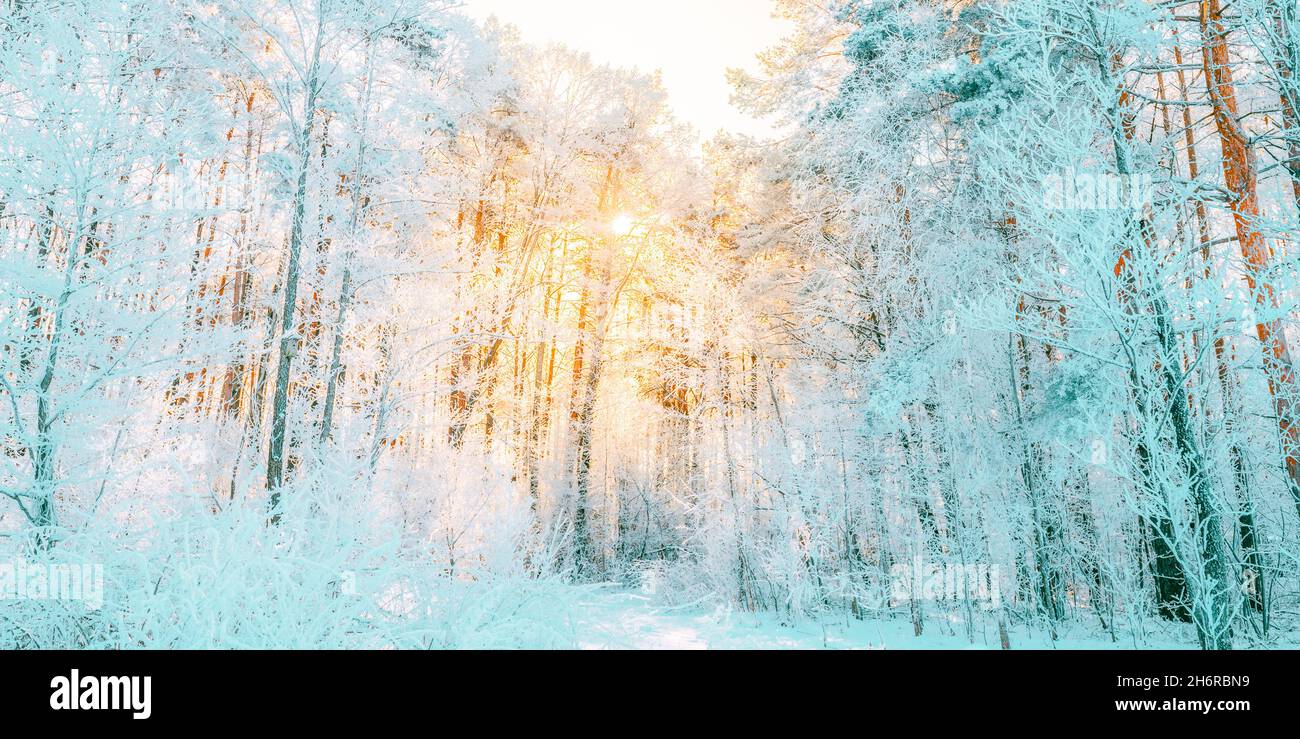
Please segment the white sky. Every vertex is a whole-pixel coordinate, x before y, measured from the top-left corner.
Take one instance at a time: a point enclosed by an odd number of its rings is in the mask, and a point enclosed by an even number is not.
[[[464,11],[480,20],[492,15],[519,27],[524,40],[534,43],[554,41],[591,54],[593,60],[647,71],[660,70],[677,118],[693,124],[704,139],[712,136],[718,129],[763,136],[772,134],[772,126],[755,120],[731,107],[725,72],[730,66],[756,70],[755,54],[779,40],[786,31],[786,22],[771,18],[769,0],[464,0]]]

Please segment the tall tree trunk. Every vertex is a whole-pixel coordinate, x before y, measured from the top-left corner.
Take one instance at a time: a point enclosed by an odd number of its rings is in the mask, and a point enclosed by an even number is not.
[[[1034,552],[1034,564],[1038,579],[1035,587],[1040,610],[1046,621],[1052,640],[1056,639],[1056,624],[1064,615],[1064,603],[1058,563],[1054,562],[1050,552],[1057,535],[1056,528],[1049,519],[1050,515],[1045,511],[1039,475],[1043,455],[1041,445],[1030,442],[1026,429],[1021,397],[1027,396],[1031,386],[1028,348],[1024,336],[1011,336],[1012,344],[1009,348],[1010,393],[1021,438],[1021,473],[1029,503],[1032,544]],[[1023,313],[1023,300],[1017,315]]]
[[[1215,376],[1219,384],[1224,431],[1228,436],[1228,454],[1238,501],[1243,505],[1239,517],[1239,534],[1247,562],[1246,576],[1253,582],[1263,583],[1264,572],[1261,563],[1261,556],[1257,549],[1258,540],[1256,522],[1251,501],[1250,479],[1240,438],[1236,433],[1236,422],[1239,411],[1236,395],[1236,385],[1229,362],[1226,338],[1216,332],[1212,338]],[[1205,201],[1199,197],[1193,200],[1195,225],[1203,263],[1202,278],[1207,284],[1213,277],[1212,258],[1210,247],[1212,238]],[[1188,178],[1192,183],[1200,180],[1200,164],[1196,144],[1196,129],[1190,105],[1181,105],[1183,144],[1188,166]],[[1181,47],[1176,41],[1173,47],[1179,100],[1189,100],[1188,86]],[[1250,604],[1258,610],[1263,609],[1264,601],[1251,593]]]
[[[245,134],[243,165],[243,180],[241,188],[241,213],[235,242],[236,256],[233,281],[230,319],[232,327],[241,334],[249,329],[249,294],[252,288],[252,275],[246,265],[251,202],[253,190],[254,132],[252,113],[256,97],[256,93],[249,93],[245,101],[245,113],[249,116]],[[232,362],[226,371],[221,396],[221,407],[227,417],[239,417],[242,410],[247,368],[245,364],[246,351],[241,350],[240,356]],[[260,137],[257,154],[260,156]]]
[[[270,495],[271,522],[277,525],[280,519],[280,490],[283,480],[291,366],[299,338],[295,322],[295,316],[304,225],[308,178],[311,159],[311,142],[319,90],[319,68],[324,19],[323,13],[318,20],[311,61],[306,81],[306,95],[303,124],[298,134],[299,166],[295,190],[285,278],[285,293],[280,325],[279,358],[277,368],[267,469],[266,487]]]
[[[537,342],[534,372],[534,384],[528,416],[530,427],[527,434],[526,471],[530,506],[535,513],[539,510],[540,494],[540,463],[542,455],[542,444],[550,428],[553,380],[557,350],[555,337],[551,335],[549,342],[543,337]],[[548,263],[543,279],[542,310],[544,319],[550,319],[553,291],[555,320],[558,320],[562,290],[558,288],[552,291],[549,286],[549,276],[552,271]],[[555,274],[562,276],[566,272],[568,245],[566,239],[558,269],[554,270]]]
[[[33,446],[30,451],[33,465],[33,483],[30,496],[34,501],[35,511],[28,514],[35,529],[35,545],[41,549],[47,549],[55,543],[57,522],[53,496],[57,488],[55,459],[57,451],[53,428],[59,417],[51,394],[66,331],[68,303],[77,285],[76,275],[84,254],[79,248],[84,221],[79,214],[76,227],[69,233],[61,288],[53,307],[53,315],[46,355],[37,384],[35,436]],[[94,239],[93,223],[84,236],[88,243]],[[78,214],[85,208],[79,204]],[[88,247],[84,253],[88,255],[92,251]]]
[[[1221,144],[1225,185],[1232,195],[1231,203],[1237,238],[1246,266],[1245,279],[1260,314],[1256,329],[1263,351],[1263,360],[1281,438],[1283,461],[1295,507],[1300,516],[1300,427],[1297,404],[1297,387],[1291,355],[1281,318],[1269,316],[1279,310],[1279,302],[1269,278],[1271,250],[1258,225],[1260,215],[1257,188],[1258,173],[1255,155],[1249,137],[1240,125],[1227,39],[1219,0],[1202,0],[1200,11],[1204,73]]]
[[[327,373],[327,385],[319,439],[322,444],[330,439],[333,429],[333,418],[337,392],[343,370],[341,360],[341,352],[346,330],[346,320],[353,297],[353,263],[359,231],[368,200],[362,193],[365,182],[365,170],[367,154],[371,98],[374,80],[374,67],[373,42],[367,46],[367,74],[362,97],[362,112],[358,134],[357,155],[351,182],[351,204],[346,243],[343,250],[343,272],[337,313],[333,328],[333,336]]]
[[[593,576],[598,568],[590,533],[589,509],[592,447],[595,409],[603,365],[603,348],[610,312],[612,265],[616,237],[611,235],[596,241],[588,253],[584,270],[586,274],[579,309],[578,342],[575,347],[573,402],[571,412],[574,458],[574,557],[579,576]],[[607,221],[618,198],[617,176],[611,164],[606,170],[597,212]]]
[[[1266,8],[1273,25],[1274,68],[1278,76],[1280,100],[1285,148],[1288,157],[1286,167],[1291,180],[1293,197],[1296,205],[1300,210],[1300,81],[1296,76],[1300,63],[1300,40],[1296,39],[1297,11],[1295,0],[1269,0]]]
[[[583,291],[588,297],[589,307],[583,311],[587,315],[583,322],[591,324],[584,344],[585,362],[580,358],[575,366],[575,379],[577,383],[574,392],[576,404],[571,415],[575,458],[574,481],[574,522],[575,560],[579,568],[579,574],[592,575],[598,568],[594,551],[595,545],[591,539],[589,509],[592,451],[596,402],[604,363],[603,349],[608,311],[607,287],[610,279],[608,259],[604,257],[595,277],[595,291]]]
[[[31,369],[32,359],[39,343],[44,312],[41,300],[35,296],[30,302],[27,313],[27,322],[20,351],[19,362],[20,375],[25,378]],[[55,214],[49,202],[43,204],[44,218],[36,224],[35,230],[37,234],[37,264],[43,268],[47,265],[56,231]]]
[[[1122,300],[1134,311],[1139,309],[1136,299],[1151,313],[1159,352],[1157,370],[1161,378],[1179,465],[1191,490],[1196,523],[1191,532],[1203,576],[1191,577],[1185,567],[1183,572],[1192,596],[1192,615],[1203,649],[1230,649],[1232,581],[1220,528],[1219,502],[1212,487],[1208,468],[1193,428],[1187,395],[1179,368],[1181,354],[1163,287],[1150,276],[1137,274],[1134,265],[1138,256],[1146,263],[1151,263],[1156,239],[1150,219],[1144,213],[1136,217],[1130,216],[1116,270],[1127,296]],[[1130,163],[1130,146],[1133,136],[1132,96],[1122,81],[1111,79],[1110,83],[1117,92],[1115,109],[1109,113],[1117,174],[1128,181],[1135,173]],[[1146,403],[1141,402],[1140,422],[1147,423],[1154,421],[1145,412]],[[1101,63],[1100,70],[1109,78],[1113,70]],[[1174,545],[1181,539],[1174,530],[1170,543]],[[1190,551],[1180,557],[1185,561],[1192,561]],[[1134,254],[1137,246],[1142,248],[1142,255]],[[1172,497],[1165,493],[1162,498],[1167,502]]]

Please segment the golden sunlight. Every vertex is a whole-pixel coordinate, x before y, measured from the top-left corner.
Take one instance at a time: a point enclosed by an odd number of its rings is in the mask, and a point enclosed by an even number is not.
[[[637,223],[632,216],[625,214],[619,214],[611,223],[610,227],[613,234],[618,237],[622,238],[631,234]]]

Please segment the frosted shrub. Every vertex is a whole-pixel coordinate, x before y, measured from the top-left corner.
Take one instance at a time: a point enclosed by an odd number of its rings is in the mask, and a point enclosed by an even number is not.
[[[220,512],[190,511],[131,536],[111,534],[104,526],[65,539],[39,558],[28,555],[29,569],[46,562],[101,563],[104,574],[102,604],[97,609],[84,602],[26,597],[0,599],[0,647],[53,648],[378,648],[559,647],[573,644],[567,613],[580,590],[568,589],[559,579],[530,579],[499,555],[492,558],[504,574],[484,568],[463,570],[453,577],[438,561],[386,534],[383,527],[368,528],[362,515],[347,516],[354,508],[335,501],[331,515],[318,503],[323,486],[306,483],[294,487],[281,526],[268,526],[264,500],[234,501]],[[18,558],[19,550],[11,545],[3,558]]]

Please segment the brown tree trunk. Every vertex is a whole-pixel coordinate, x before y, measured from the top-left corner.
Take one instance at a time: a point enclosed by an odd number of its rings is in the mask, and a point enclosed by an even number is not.
[[[1258,169],[1249,138],[1240,126],[1225,26],[1222,19],[1220,0],[1202,0],[1200,11],[1204,73],[1221,144],[1225,185],[1232,195],[1231,204],[1237,237],[1246,267],[1245,278],[1260,314],[1276,313],[1280,303],[1267,276],[1270,267],[1271,251],[1266,239],[1258,228],[1259,206],[1257,187]],[[1255,329],[1262,345],[1264,364],[1282,443],[1284,465],[1294,503],[1300,515],[1300,427],[1297,423],[1296,384],[1292,359],[1282,321],[1278,318],[1266,319],[1262,315]]]
[[[1293,30],[1296,19],[1296,3],[1292,0],[1268,0],[1267,11],[1272,20],[1275,47],[1274,66],[1278,75],[1280,100],[1284,137],[1286,142],[1287,168],[1291,180],[1293,196],[1298,209],[1300,209],[1300,90],[1295,77],[1300,60],[1300,48],[1294,35]]]

